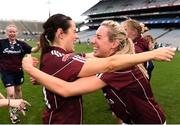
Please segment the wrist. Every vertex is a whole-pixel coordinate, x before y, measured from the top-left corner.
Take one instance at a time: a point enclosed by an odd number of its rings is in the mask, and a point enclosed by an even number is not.
[[[153,51],[149,51],[147,52],[148,54],[149,60],[154,60],[156,56],[155,57],[155,52]]]
[[[10,98],[8,98],[8,107],[10,107]]]

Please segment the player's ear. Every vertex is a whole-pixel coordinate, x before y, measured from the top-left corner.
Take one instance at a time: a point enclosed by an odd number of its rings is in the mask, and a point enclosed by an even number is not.
[[[63,38],[64,30],[63,32],[62,28],[58,28],[57,30],[57,34],[56,32],[57,36],[55,37],[62,39]]]
[[[119,44],[119,40],[114,40],[112,43],[112,47],[113,49],[118,47],[120,43]]]

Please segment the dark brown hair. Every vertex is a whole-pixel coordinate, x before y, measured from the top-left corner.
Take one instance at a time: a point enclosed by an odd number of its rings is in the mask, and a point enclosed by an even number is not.
[[[51,44],[54,41],[55,37],[55,33],[56,33],[58,28],[61,28],[64,32],[65,34],[70,26],[70,23],[69,23],[72,19],[69,17],[62,14],[56,14],[54,15],[53,15],[47,19],[47,21],[43,24],[43,28],[44,30],[40,37],[40,40],[41,50],[42,48],[41,53],[41,58],[42,60],[42,56],[49,51],[50,42]]]

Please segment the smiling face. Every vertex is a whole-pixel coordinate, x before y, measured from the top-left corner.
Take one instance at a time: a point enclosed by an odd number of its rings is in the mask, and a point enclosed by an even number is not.
[[[6,32],[7,36],[10,41],[14,41],[16,39],[17,35],[17,29],[15,25],[9,25],[8,27],[7,25]]]
[[[97,35],[93,38],[92,42],[94,54],[94,56],[99,57],[105,57],[110,56],[113,52],[112,50],[113,42],[110,42],[108,35],[109,28],[105,26],[101,26],[97,29],[96,34]]]
[[[69,52],[73,52],[74,50],[74,44],[75,42],[78,38],[78,36],[76,32],[76,27],[75,22],[71,20],[69,23],[70,23],[70,27],[68,29],[66,33],[64,33],[63,38],[65,46],[65,48],[64,49]]]
[[[55,34],[55,39],[52,43],[53,46],[56,46],[61,48],[68,52],[73,52],[74,50],[74,44],[78,38],[78,36],[76,32],[76,26],[74,21],[70,20],[66,23],[68,23],[68,26],[66,30],[63,30],[60,26],[57,30]]]

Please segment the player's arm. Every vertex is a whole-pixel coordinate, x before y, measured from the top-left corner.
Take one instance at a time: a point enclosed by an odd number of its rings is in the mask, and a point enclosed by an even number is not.
[[[8,106],[8,99],[0,99],[0,107],[3,107]]]
[[[51,91],[58,94],[59,95],[64,96],[62,97],[67,97],[72,96],[79,95],[92,92],[105,86],[106,84],[99,79],[95,76],[81,78],[73,82],[68,82],[43,72],[36,68],[31,65],[29,65],[29,68],[25,68],[24,66],[23,64],[23,66],[27,73],[34,78],[41,84]],[[24,57],[23,62],[24,65],[26,62],[26,60]]]
[[[5,99],[5,98],[0,92],[0,99]]]
[[[175,51],[171,48],[167,47],[168,48],[162,48],[156,49],[152,51],[145,52],[136,54],[116,55],[110,57],[104,58],[93,58],[87,59],[87,60],[83,66],[78,76],[81,77],[89,76],[93,75],[97,73],[106,72],[112,72],[112,71],[124,69],[132,66],[149,60],[166,61],[170,61],[173,57],[175,55]],[[31,70],[28,68],[32,68],[33,62],[34,64],[32,57],[29,55],[23,59],[23,68],[28,71]]]
[[[40,49],[40,42],[37,42],[36,46],[34,47],[32,47],[31,52],[33,52],[34,53],[39,51]]]
[[[164,61],[171,61],[171,60],[175,54],[175,52],[172,48],[168,47],[166,48],[162,48],[156,49],[152,51],[145,52],[136,54],[129,54],[115,55],[105,58],[91,58],[87,59],[81,70],[79,74],[79,77],[83,77],[92,75],[97,73],[106,72],[110,72],[118,70],[126,69],[127,68],[135,65],[141,63],[145,62],[149,60]]]

